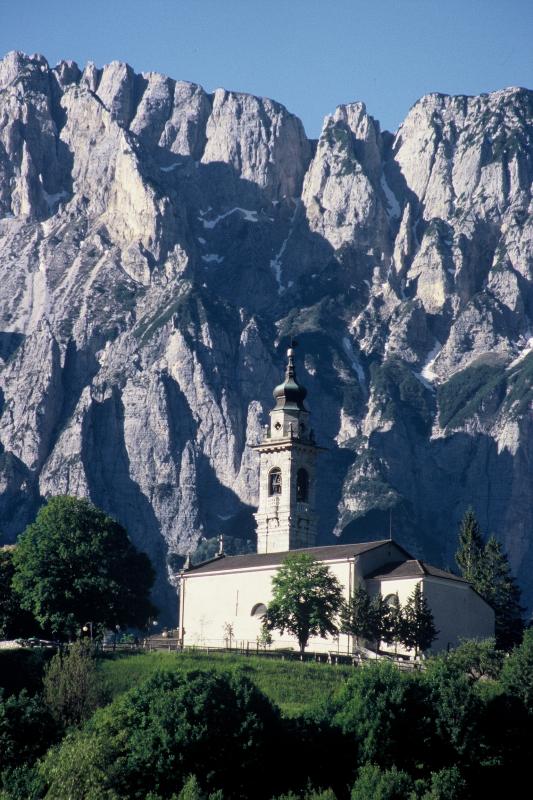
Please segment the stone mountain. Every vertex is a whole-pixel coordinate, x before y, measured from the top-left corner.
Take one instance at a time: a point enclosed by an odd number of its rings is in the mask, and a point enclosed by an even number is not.
[[[253,536],[252,513],[257,500],[258,459],[249,446],[258,441],[290,336],[299,339],[298,375],[307,388],[318,441],[330,448],[322,458],[318,490],[322,541],[378,538],[389,531],[411,551],[446,566],[452,566],[458,522],[472,504],[484,529],[501,537],[531,602],[525,581],[533,566],[533,203],[533,93],[516,87],[477,97],[428,95],[416,103],[395,135],[382,130],[360,102],[342,106],[325,119],[319,141],[309,141],[299,120],[275,101],[220,89],[209,95],[200,86],[153,73],[136,74],[128,64],[114,62],[101,69],[63,61],[52,70],[44,58],[13,52],[0,61],[0,443],[1,533],[12,542],[47,495],[65,493],[86,496],[119,519],[158,567],[158,602],[171,608],[167,565],[221,531],[247,540]]]

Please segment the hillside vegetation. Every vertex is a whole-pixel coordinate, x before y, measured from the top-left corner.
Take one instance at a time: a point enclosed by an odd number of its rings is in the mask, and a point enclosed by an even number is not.
[[[505,794],[511,776],[517,783],[528,780],[528,755],[533,744],[533,631],[527,630],[522,644],[507,657],[490,642],[467,642],[445,656],[429,659],[422,670],[403,672],[393,662],[371,662],[359,668],[228,654],[160,653],[98,657],[87,642],[79,642],[44,668],[43,691],[36,690],[38,656],[18,657],[19,687],[27,675],[28,690],[6,686],[0,699],[0,800],[273,800],[480,800]],[[3,680],[9,659],[1,656],[0,671]]]

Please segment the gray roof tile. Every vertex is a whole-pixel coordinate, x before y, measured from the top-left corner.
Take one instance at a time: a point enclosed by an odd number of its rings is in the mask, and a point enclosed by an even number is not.
[[[233,556],[221,556],[199,564],[186,571],[186,575],[254,568],[254,567],[273,566],[279,565],[290,555],[297,553],[307,553],[318,561],[327,561],[353,557],[387,544],[392,544],[389,539],[375,541],[342,545],[324,546],[264,554],[249,554]],[[396,542],[391,542],[409,557],[411,556]]]
[[[392,562],[381,567],[364,577],[368,579],[388,579],[411,578],[430,576],[468,583],[465,579],[420,560],[415,559],[399,562]]]

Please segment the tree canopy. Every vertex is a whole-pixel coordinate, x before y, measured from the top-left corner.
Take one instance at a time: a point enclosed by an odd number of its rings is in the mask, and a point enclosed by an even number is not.
[[[341,609],[340,618],[340,632],[353,636],[359,645],[359,639],[375,639],[376,616],[372,605],[372,601],[369,594],[363,586],[356,586],[351,596]]]
[[[269,701],[246,677],[195,671],[181,673],[161,671],[139,686],[121,695],[110,706],[97,712],[89,724],[74,734],[66,737],[60,747],[50,752],[42,767],[49,788],[49,796],[60,800],[74,797],[115,798],[146,798],[149,792],[167,798],[179,791],[190,775],[197,775],[205,792],[224,790],[224,796],[235,798],[252,797],[256,786],[266,786],[270,780],[271,749],[279,737],[279,715]]]
[[[310,637],[317,636],[325,638],[338,632],[336,618],[342,604],[342,589],[340,583],[327,566],[313,560],[311,556],[305,553],[296,553],[288,556],[272,579],[272,599],[267,608],[264,623],[268,630],[279,630],[282,636],[285,630],[297,638],[301,653],[304,652]]]
[[[479,525],[471,508],[465,514],[460,527],[458,548],[456,554],[456,561],[460,568],[462,576],[470,582],[475,590],[490,604],[495,613],[495,623],[496,643],[498,647],[508,650],[521,641],[523,629],[522,608],[520,604],[520,590],[511,570],[507,556],[500,542],[493,535],[484,543]]]
[[[0,639],[9,639],[13,637],[21,637],[38,633],[38,624],[30,613],[21,608],[19,596],[14,592],[12,583],[15,570],[13,562],[15,546],[0,547]]]
[[[473,509],[469,508],[465,513],[460,526],[459,535],[458,547],[455,558],[458,565],[464,578],[474,584],[477,581],[483,553],[484,543],[480,527],[475,516]]]
[[[409,649],[415,649],[415,658],[420,651],[424,651],[428,649],[438,634],[438,632],[434,625],[433,616],[426,599],[423,594],[420,582],[415,586],[402,611],[403,621],[402,627],[403,629],[401,640]]]
[[[155,610],[148,597],[154,580],[154,572],[147,555],[136,550],[122,526],[86,500],[67,496],[58,496],[50,499],[20,537],[13,556],[14,572],[12,584],[20,599],[21,606],[31,612],[44,629],[57,636],[73,637],[87,621],[106,627],[121,625],[142,626]]]

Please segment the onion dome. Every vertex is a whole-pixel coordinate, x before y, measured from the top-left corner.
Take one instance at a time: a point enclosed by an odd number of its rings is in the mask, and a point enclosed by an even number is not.
[[[282,408],[306,411],[304,401],[307,394],[307,390],[297,382],[295,373],[294,360],[294,351],[292,347],[287,350],[288,361],[285,374],[285,378],[283,382],[274,388],[273,395],[276,401],[276,408]]]

